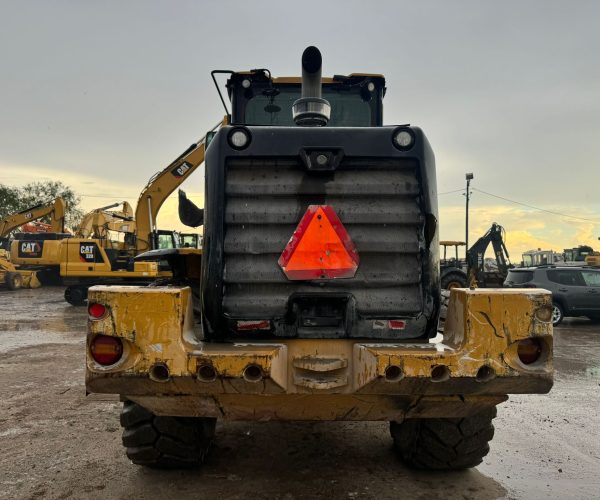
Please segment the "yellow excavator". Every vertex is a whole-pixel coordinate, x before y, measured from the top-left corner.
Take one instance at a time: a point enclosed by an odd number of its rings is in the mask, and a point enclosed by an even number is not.
[[[3,219],[0,219],[0,239],[5,245],[11,232],[26,224],[40,219],[49,215],[50,219],[50,233],[64,233],[65,212],[66,206],[64,200],[60,197],[58,197],[50,203],[37,205],[16,213],[7,216]]]
[[[11,260],[8,251],[10,234],[18,228],[24,225],[38,220],[49,215],[50,221],[48,225],[49,233],[16,233],[11,249],[15,256],[26,255],[34,255],[36,259],[44,258],[44,247],[46,255],[51,252],[51,247],[58,243],[57,239],[60,235],[64,235],[65,203],[62,198],[58,197],[50,203],[37,205],[10,215],[0,220],[0,284],[4,284],[9,290],[15,290],[22,287],[37,288],[41,286],[36,270],[18,268],[19,259]]]
[[[72,305],[85,305],[88,287],[99,284],[145,284],[158,278],[172,277],[172,272],[167,264],[167,257],[159,252],[137,259],[136,256],[149,251],[162,251],[179,248],[182,253],[199,258],[201,250],[197,248],[193,235],[186,235],[183,242],[178,232],[157,229],[156,220],[161,207],[165,201],[204,161],[206,137],[222,124],[218,123],[205,137],[193,144],[169,165],[151,178],[139,196],[131,230],[123,231],[122,241],[84,237],[76,237],[65,240],[61,246],[60,267],[60,274],[67,287],[65,291],[65,300]],[[187,201],[180,194],[180,200]]]

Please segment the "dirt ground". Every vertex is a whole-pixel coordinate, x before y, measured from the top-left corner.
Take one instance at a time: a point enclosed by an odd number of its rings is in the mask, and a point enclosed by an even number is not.
[[[85,308],[73,308],[62,301],[61,287],[11,292],[0,290],[0,494],[0,498],[124,498],[266,498],[287,499],[318,498],[402,498],[427,499],[548,498],[583,499],[600,498],[600,327],[585,320],[569,320],[555,331],[556,384],[550,394],[541,396],[514,396],[500,407],[492,449],[482,465],[471,471],[448,473],[422,473],[408,469],[393,455],[387,423],[218,423],[216,442],[204,467],[194,471],[154,471],[134,466],[127,460],[121,447],[118,417],[120,406],[116,399],[84,396],[84,368]]]

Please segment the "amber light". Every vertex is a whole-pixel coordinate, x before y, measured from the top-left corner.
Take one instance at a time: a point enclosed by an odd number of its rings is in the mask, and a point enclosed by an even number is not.
[[[120,338],[103,335],[98,335],[91,340],[90,348],[90,352],[93,359],[101,365],[108,366],[116,363],[121,359],[123,352],[123,345]]]
[[[533,363],[537,361],[540,357],[542,353],[542,343],[539,339],[535,338],[530,338],[519,341],[517,351],[518,356],[520,361],[524,364],[528,365]]]
[[[97,303],[91,303],[88,307],[88,313],[91,319],[99,319],[103,318],[106,314],[107,310],[105,306],[101,304]]]

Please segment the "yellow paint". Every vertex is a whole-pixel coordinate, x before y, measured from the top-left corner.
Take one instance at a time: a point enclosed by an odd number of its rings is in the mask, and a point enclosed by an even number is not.
[[[304,339],[225,343],[204,342],[202,328],[194,322],[191,290],[186,287],[98,287],[90,288],[88,300],[106,305],[109,311],[105,319],[89,321],[88,345],[96,334],[119,336],[125,344],[125,358],[115,366],[107,368],[98,366],[88,354],[86,383],[89,392],[119,393],[162,414],[199,415],[215,411],[228,418],[295,418],[318,419],[374,419],[399,418],[399,414],[451,416],[461,412],[455,400],[458,394],[474,398],[472,411],[490,401],[501,402],[507,393],[548,392],[552,383],[552,325],[536,318],[536,311],[551,304],[551,295],[548,291],[506,289],[452,290],[443,341],[438,343],[371,342],[345,339],[315,340]],[[529,366],[521,364],[516,354],[516,341],[534,336],[543,342],[544,352],[539,361]],[[170,376],[166,381],[151,380],[155,365],[167,366]],[[277,394],[286,408],[277,407]]]

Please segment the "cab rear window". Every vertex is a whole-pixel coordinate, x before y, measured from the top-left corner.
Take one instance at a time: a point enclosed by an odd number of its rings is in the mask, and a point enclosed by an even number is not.
[[[512,284],[520,284],[528,282],[533,279],[533,271],[509,271],[506,281]]]

